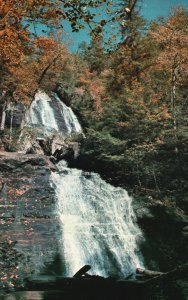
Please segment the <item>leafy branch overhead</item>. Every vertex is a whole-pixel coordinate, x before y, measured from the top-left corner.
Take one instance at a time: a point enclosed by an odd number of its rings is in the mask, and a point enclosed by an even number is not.
[[[31,32],[29,30],[32,25],[35,29],[36,24],[42,24],[50,28],[54,27],[57,28],[62,28],[62,20],[68,20],[70,23],[73,31],[78,31],[88,25],[92,34],[100,34],[103,28],[107,23],[118,20],[118,16],[125,17],[127,13],[131,13],[134,6],[137,1],[133,1],[132,5],[128,11],[121,9],[116,9],[115,1],[99,0],[91,1],[81,0],[83,1],[74,0],[70,1],[56,0],[9,0],[0,2],[0,39],[2,47],[1,54],[1,59],[4,61],[11,60],[18,63],[23,57],[23,53],[30,51],[32,47]]]
[[[55,65],[57,66],[62,56],[59,51],[62,53],[62,37],[58,36],[57,29],[62,30],[64,20],[68,21],[72,27],[72,31],[78,31],[86,27],[89,27],[91,35],[96,38],[102,37],[103,28],[107,26],[111,22],[119,22],[118,16],[122,17],[128,13],[119,6],[117,8],[114,1],[101,0],[89,1],[84,0],[80,1],[76,0],[72,1],[54,0],[9,0],[0,2],[0,63],[2,66],[2,76],[0,82],[3,93],[9,90],[12,94],[14,99],[22,99],[23,102],[28,102],[32,95],[31,90],[35,91],[42,80],[45,74],[49,72]],[[38,64],[42,57],[44,58],[42,41],[46,43],[45,51],[53,52],[51,59],[49,55],[43,60],[44,66]],[[36,33],[36,29],[38,25],[43,26],[45,33],[45,37],[39,38]],[[51,32],[55,32],[55,36],[50,35]],[[22,83],[26,81],[27,77],[28,84]],[[56,46],[53,46],[55,40]],[[39,60],[40,53],[42,55]]]

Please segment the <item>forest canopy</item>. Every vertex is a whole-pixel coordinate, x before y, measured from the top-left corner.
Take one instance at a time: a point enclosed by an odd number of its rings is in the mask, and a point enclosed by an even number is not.
[[[27,0],[23,1],[7,0],[0,3],[0,66],[1,70],[0,85],[1,94],[0,99],[1,106],[5,107],[10,103],[23,102],[27,107],[31,102],[36,91],[40,88],[46,91],[56,91],[66,98],[79,117],[88,136],[82,143],[83,151],[80,159],[91,161],[103,171],[107,173],[117,181],[124,181],[133,185],[137,189],[152,189],[159,192],[165,188],[170,194],[174,189],[184,191],[188,188],[184,177],[188,170],[183,162],[187,156],[188,138],[187,134],[188,68],[188,11],[182,7],[175,8],[167,19],[160,19],[148,24],[139,13],[140,1],[131,0],[125,1],[73,1]],[[69,21],[74,32],[88,25],[91,32],[91,41],[89,45],[82,43],[77,54],[70,53],[62,42],[64,33],[61,25],[64,19]],[[110,45],[110,51],[104,43],[106,30],[111,23],[115,24],[120,38],[116,44],[113,34],[109,35]],[[38,24],[43,24],[50,29],[42,36],[35,35],[35,31],[30,31],[30,24],[34,27]],[[100,13],[102,8],[106,15]]]

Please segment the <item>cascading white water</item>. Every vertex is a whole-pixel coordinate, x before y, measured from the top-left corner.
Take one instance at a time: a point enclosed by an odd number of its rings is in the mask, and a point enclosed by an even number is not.
[[[59,98],[55,93],[51,93],[51,98],[45,92],[39,91],[35,94],[35,99],[32,103],[27,113],[25,123],[27,127],[32,127],[40,129],[43,134],[48,135],[54,133],[63,133],[65,137],[73,134],[81,132],[82,130],[80,125],[76,117],[71,108],[66,106]]]
[[[61,220],[62,230],[61,246],[65,269],[64,276],[71,276],[84,265],[88,264],[92,266],[93,273],[104,276],[119,276],[121,279],[135,272],[136,267],[142,267],[143,263],[142,257],[138,250],[137,242],[142,236],[141,232],[136,225],[135,218],[131,204],[131,200],[126,191],[120,188],[116,188],[102,180],[98,174],[92,173],[88,173],[75,169],[69,169],[64,161],[58,163],[59,172],[53,172],[51,175],[52,182],[56,190],[57,200],[57,209]],[[46,93],[39,91],[36,95],[26,117],[26,126],[35,127],[42,130],[43,134],[48,135],[52,133],[62,133],[65,137],[77,133],[81,132],[81,127],[76,117],[71,109],[61,102],[57,95],[52,93],[50,98]]]
[[[142,257],[138,250],[137,241],[142,235],[135,222],[135,216],[131,204],[131,199],[123,188],[116,188],[102,180],[98,174],[92,173],[88,173],[75,169],[69,169],[64,161],[60,161],[58,167],[60,172],[52,173],[52,179],[53,183],[56,187],[56,192],[58,200],[58,210],[60,215],[62,227],[62,252],[65,263],[65,272],[64,276],[71,276],[84,265],[88,264],[92,266],[93,273],[104,276],[119,276],[121,279],[135,272],[136,268],[143,266],[143,262]]]
[[[39,128],[44,128],[42,129],[46,132],[57,132],[58,130],[58,125],[55,118],[53,110],[50,105],[51,101],[50,97],[45,93],[41,91],[38,91],[35,96],[35,100],[32,103],[28,112],[26,116],[26,122],[27,126]]]
[[[66,126],[67,130],[67,134],[71,135],[72,133],[77,132],[81,132],[82,130],[82,129],[79,122],[78,121],[77,117],[76,117],[71,108],[67,106],[63,103],[62,103],[57,95],[58,94],[53,93],[54,96],[58,103],[59,108],[61,113],[64,118],[64,119]]]

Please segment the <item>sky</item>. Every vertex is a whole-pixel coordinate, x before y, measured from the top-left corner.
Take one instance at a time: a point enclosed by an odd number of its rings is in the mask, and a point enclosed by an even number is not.
[[[186,6],[184,7],[188,8],[188,0],[142,0],[143,2],[141,11],[143,15],[146,19],[151,20],[156,18],[159,16],[167,17],[171,11],[171,9],[175,6]]]
[[[173,7],[178,6],[183,6],[187,8],[188,10],[188,0],[140,0],[142,1],[141,10],[141,15],[143,15],[143,17],[149,21],[153,20],[161,16],[164,17],[168,17],[168,16],[171,12]],[[73,52],[77,50],[79,44],[84,41],[88,43],[89,43],[90,39],[89,35],[87,31],[88,30],[82,30],[78,33],[73,33],[71,32],[71,28],[68,22],[64,22],[63,24],[66,34],[67,38],[64,39],[70,42],[68,42],[68,47],[71,52]],[[40,27],[39,30],[38,34],[40,34]]]
[[[142,0],[142,4],[141,13],[143,17],[150,21],[155,19],[159,17],[160,16],[164,17],[168,17],[168,16],[172,10],[173,7],[178,6],[183,6],[187,8],[188,10],[188,0]],[[71,33],[71,30],[68,24],[65,24],[64,29],[69,33],[71,41],[69,48],[70,51],[76,51],[79,44],[83,41],[89,43],[89,36],[87,32],[83,30],[78,33]]]

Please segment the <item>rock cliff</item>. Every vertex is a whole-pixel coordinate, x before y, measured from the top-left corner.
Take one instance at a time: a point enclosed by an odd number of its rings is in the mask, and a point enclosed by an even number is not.
[[[0,273],[1,281],[1,285],[9,288],[22,285],[23,279],[32,274],[55,274],[61,272],[60,265],[56,263],[59,258],[59,247],[58,242],[59,226],[56,214],[56,203],[54,190],[50,183],[49,179],[51,171],[55,168],[50,162],[46,156],[42,155],[26,155],[15,153],[0,152],[0,181],[1,185],[0,198],[0,261],[1,269]]]

